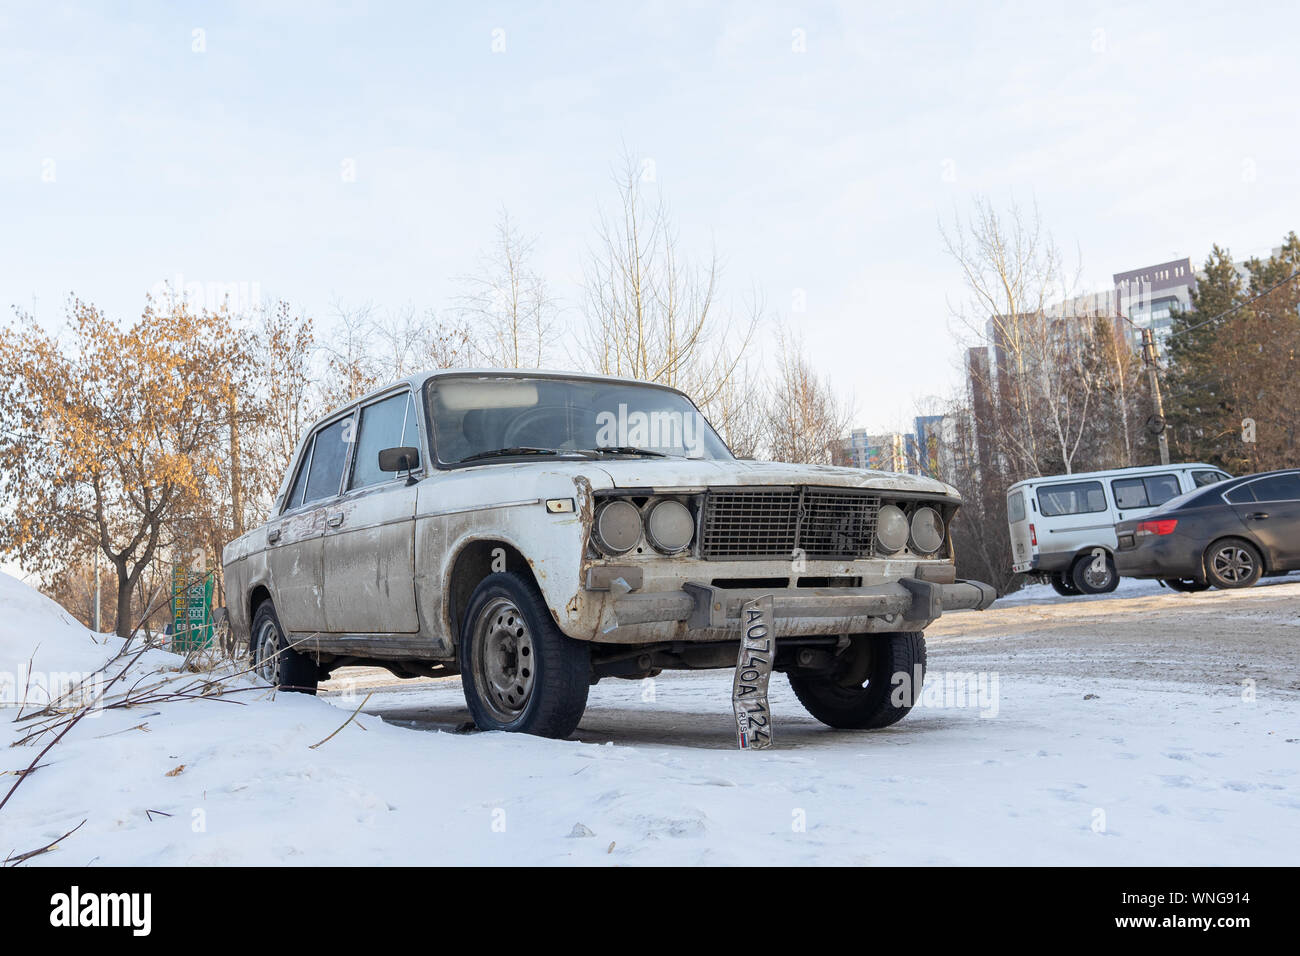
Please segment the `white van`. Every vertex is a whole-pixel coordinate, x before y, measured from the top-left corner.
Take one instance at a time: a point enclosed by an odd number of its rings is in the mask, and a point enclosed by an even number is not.
[[[1201,463],[1160,466],[1146,466],[1085,473],[1039,477],[1014,483],[1008,490],[1007,509],[1014,572],[1044,575],[1058,593],[1065,595],[1106,593],[1115,589],[1119,579],[1112,557],[1117,544],[1113,526],[1119,521],[1141,515],[1179,494],[1232,477],[1217,467]]]

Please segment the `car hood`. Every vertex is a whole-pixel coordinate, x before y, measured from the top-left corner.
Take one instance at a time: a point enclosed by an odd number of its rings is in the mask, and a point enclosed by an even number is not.
[[[673,458],[655,459],[640,458],[605,460],[595,463],[582,462],[581,469],[591,473],[599,469],[607,474],[614,488],[666,488],[683,489],[721,485],[813,485],[931,493],[959,497],[955,489],[943,482],[924,476],[821,465],[735,460],[726,461]]]

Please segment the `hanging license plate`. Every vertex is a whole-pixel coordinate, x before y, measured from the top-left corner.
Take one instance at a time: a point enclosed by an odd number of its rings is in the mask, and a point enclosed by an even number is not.
[[[733,708],[737,724],[737,737],[739,749],[765,749],[771,746],[772,740],[771,714],[768,702],[768,690],[775,650],[774,636],[772,631],[773,609],[773,597],[768,595],[745,603],[741,610],[740,647],[733,684]]]

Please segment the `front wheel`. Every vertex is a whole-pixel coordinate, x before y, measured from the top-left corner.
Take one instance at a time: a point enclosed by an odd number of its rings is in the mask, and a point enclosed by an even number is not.
[[[1208,582],[1218,588],[1231,589],[1250,587],[1258,581],[1263,571],[1263,563],[1259,551],[1247,541],[1239,538],[1228,538],[1214,543],[1206,552],[1205,563]]]
[[[837,661],[837,667],[829,674],[812,676],[789,673],[789,681],[797,697],[810,714],[826,725],[839,729],[878,729],[892,725],[906,716],[919,697],[926,663],[926,646],[923,632],[900,632],[880,635],[854,635],[849,648]]]
[[[461,675],[466,702],[475,723],[481,729],[519,732],[562,739],[574,732],[585,710],[590,682],[590,646],[565,635],[557,628],[536,586],[511,572],[487,575],[472,594],[462,627],[459,650]]]

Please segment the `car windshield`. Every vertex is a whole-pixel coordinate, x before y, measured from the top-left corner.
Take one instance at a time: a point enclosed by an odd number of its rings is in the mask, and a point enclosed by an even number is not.
[[[490,460],[495,457],[584,456],[666,456],[728,461],[733,456],[695,406],[680,393],[657,387],[608,381],[518,376],[455,376],[432,379],[428,395],[437,458],[444,464]]]

